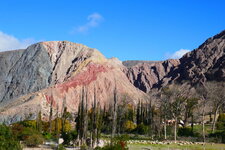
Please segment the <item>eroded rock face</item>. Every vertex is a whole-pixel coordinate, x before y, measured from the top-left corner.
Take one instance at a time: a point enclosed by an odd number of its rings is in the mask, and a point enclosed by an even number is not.
[[[225,81],[225,31],[224,31],[208,39],[200,46],[196,49],[184,55],[180,60],[180,65],[179,65],[173,70],[168,73],[168,75],[163,78],[161,82],[158,83],[158,86],[163,87],[170,83],[177,82],[181,83],[182,82],[187,81],[191,83],[193,85],[202,82],[210,81],[214,80],[219,81]]]
[[[164,87],[169,84],[171,84],[175,82],[179,83],[188,82],[193,85],[198,83],[203,82],[214,80],[221,81],[225,81],[225,30],[217,35],[208,39],[198,48],[184,55],[181,59],[177,60],[169,60],[156,62],[152,61],[127,61],[123,62],[127,67],[124,71],[132,84],[136,87],[147,93],[151,91],[152,88],[160,88]]]
[[[123,72],[124,68],[121,61],[115,58],[107,59],[99,52],[95,49],[89,48],[83,45],[65,41],[55,41],[51,42],[44,42],[32,45],[25,50],[11,52],[7,52],[0,54],[5,59],[1,59],[1,64],[7,64],[7,66],[2,67],[5,73],[0,74],[1,80],[8,80],[7,84],[1,84],[2,92],[1,91],[0,114],[0,122],[10,123],[26,119],[34,119],[40,110],[44,120],[48,119],[51,103],[53,104],[53,112],[56,113],[56,111],[62,112],[63,105],[71,112],[76,112],[81,98],[81,93],[83,86],[87,92],[88,102],[88,107],[91,107],[94,97],[94,88],[96,91],[97,99],[101,106],[109,106],[113,97],[113,92],[116,85],[120,98],[126,96],[128,103],[136,104],[136,100],[146,98],[146,94],[133,86]]]
[[[1,83],[0,98],[0,102],[5,103],[6,101],[8,102],[22,95],[23,95],[27,94],[31,92],[35,92],[41,89],[48,87],[49,83],[48,78],[50,77],[52,69],[52,64],[51,64],[49,59],[48,58],[48,54],[44,49],[42,45],[38,44],[29,47],[25,50],[6,52],[1,53],[0,56],[4,59],[1,59],[1,70],[2,76],[0,77]],[[7,64],[9,65],[4,65]]]
[[[134,86],[147,93],[162,79],[172,70],[177,66],[180,64],[179,60],[171,59],[170,60],[155,62],[149,62],[143,61],[145,62],[137,61],[129,61],[131,62],[127,61],[123,63],[128,67],[124,70],[124,71],[130,81]]]

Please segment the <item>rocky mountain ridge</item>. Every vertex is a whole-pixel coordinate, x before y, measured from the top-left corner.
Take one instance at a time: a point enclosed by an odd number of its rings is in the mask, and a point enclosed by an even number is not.
[[[135,104],[137,100],[147,96],[146,94],[133,86],[129,81],[123,71],[124,67],[121,61],[115,58],[107,59],[98,51],[83,45],[65,41],[53,41],[51,42],[43,42],[32,45],[26,49],[21,51],[8,52],[1,53],[1,56],[5,58],[1,60],[1,64],[8,64],[1,68],[4,73],[0,76],[2,81],[7,81],[1,83],[0,122],[5,120],[9,123],[14,122],[28,118],[35,118],[38,112],[41,111],[43,118],[48,119],[50,104],[53,103],[53,110],[58,109],[61,113],[62,107],[67,107],[69,112],[76,112],[79,104],[82,88],[85,87],[89,101],[89,108],[92,104],[94,94],[94,90],[96,88],[97,98],[101,106],[110,105],[113,95],[113,90],[117,85],[118,93],[121,97],[125,95],[128,102]]]
[[[152,88],[160,88],[164,87],[169,84],[176,82],[180,83],[185,82],[189,82],[193,85],[198,83],[203,82],[214,80],[221,81],[225,81],[225,30],[220,33],[206,40],[202,45],[190,52],[186,54],[181,58],[176,60],[170,60],[154,62],[149,61],[127,61],[123,63],[128,67],[124,71],[127,75],[131,83],[136,87],[140,89],[145,92],[150,92]]]
[[[10,123],[26,119],[34,119],[39,112],[42,112],[43,120],[47,120],[50,110],[51,104],[53,104],[53,112],[61,111],[63,107],[67,107],[69,112],[76,113],[81,97],[81,92],[84,87],[87,94],[89,107],[92,105],[95,88],[98,101],[102,107],[106,106],[109,107],[112,102],[113,92],[116,86],[121,101],[125,99],[128,103],[136,105],[139,99],[148,99],[148,93],[154,88],[160,88],[175,82],[181,83],[187,81],[194,84],[211,80],[225,81],[225,30],[217,35],[209,39],[196,49],[188,53],[178,60],[172,59],[161,61],[130,61],[122,62],[116,58],[107,59],[97,50],[84,45],[65,41],[58,41],[42,42],[34,44],[23,50],[9,51],[0,53],[0,92],[0,122]]]
[[[127,65],[130,67],[127,67],[124,71],[130,81],[134,86],[147,93],[161,80],[172,70],[181,63],[179,62],[181,61],[174,59],[170,59],[165,61],[152,62],[148,62],[144,61],[144,62],[139,61],[139,62],[135,64],[132,62],[130,63],[135,65]],[[127,64],[131,62],[126,62]]]
[[[170,71],[158,84],[157,86],[159,87],[163,87],[167,85],[168,84],[176,82],[181,83],[186,81],[191,83],[193,85],[204,82],[209,81],[225,81],[225,30],[220,33],[208,39],[201,45],[196,49],[186,54],[181,58],[180,59],[180,63],[175,69]]]

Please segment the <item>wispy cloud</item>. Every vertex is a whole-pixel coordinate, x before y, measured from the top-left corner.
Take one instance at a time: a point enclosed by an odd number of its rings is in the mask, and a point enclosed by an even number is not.
[[[72,33],[86,33],[92,28],[98,27],[101,22],[102,22],[104,18],[98,13],[92,13],[94,14],[90,14],[87,18],[87,23],[86,23],[83,25],[76,27],[72,30]]]
[[[167,60],[168,58],[171,59],[179,59],[180,58],[185,54],[191,51],[187,49],[181,49],[177,51],[176,51],[173,53],[172,54],[168,53],[166,55]]]
[[[27,38],[29,39],[19,39],[15,37],[12,35],[7,34],[1,31],[0,32],[0,51],[12,50],[17,49],[21,49],[25,48],[30,45],[34,43],[36,41],[32,39]]]

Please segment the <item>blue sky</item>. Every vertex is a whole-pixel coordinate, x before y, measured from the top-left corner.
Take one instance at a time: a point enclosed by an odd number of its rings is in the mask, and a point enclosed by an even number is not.
[[[31,0],[23,0],[17,1],[8,0],[6,1],[0,1],[0,50],[12,49],[25,47],[30,44],[40,41],[45,41],[66,40],[86,45],[99,50],[107,57],[117,57],[121,60],[161,60],[173,57],[178,57],[187,51],[196,48],[208,38],[220,32],[225,29],[225,1],[223,0],[148,0]]]

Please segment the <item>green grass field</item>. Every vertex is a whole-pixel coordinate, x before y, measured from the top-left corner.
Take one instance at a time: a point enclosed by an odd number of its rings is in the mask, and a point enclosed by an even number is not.
[[[129,146],[129,150],[225,150],[225,144],[206,144],[205,146],[201,145],[183,145],[181,146],[176,144],[166,145],[158,145],[142,144],[130,144],[132,145],[127,145]]]

